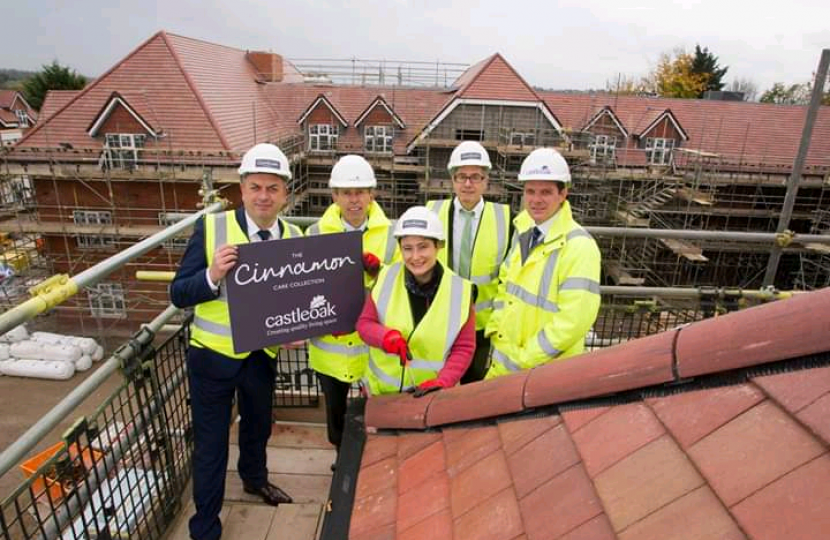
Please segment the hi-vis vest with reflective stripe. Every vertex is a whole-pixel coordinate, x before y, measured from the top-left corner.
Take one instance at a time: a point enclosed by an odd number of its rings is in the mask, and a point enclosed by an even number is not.
[[[495,309],[486,330],[492,345],[492,363],[486,378],[491,378],[556,360],[564,359],[583,352],[585,336],[596,319],[600,304],[600,252],[593,238],[573,220],[569,204],[565,200],[543,242],[529,253],[523,264],[520,244],[512,251],[495,304]]]
[[[372,293],[380,323],[388,328],[399,330],[407,341],[412,360],[407,366],[404,378],[404,389],[408,389],[427,380],[435,378],[442,368],[461,329],[468,319],[472,297],[472,287],[470,282],[458,276],[445,267],[436,295],[414,332],[411,308],[404,282],[404,264],[399,262],[382,269]],[[371,395],[397,393],[400,389],[402,370],[399,356],[385,353],[382,349],[370,347],[369,367],[363,379]]]
[[[309,343],[309,366],[316,371],[344,382],[352,382],[363,377],[368,361],[369,349],[356,331],[342,336],[325,335],[312,338]],[[372,253],[380,259],[383,264],[387,265],[400,258],[397,242],[393,235],[393,226],[377,203],[373,201],[369,209],[367,226],[363,234],[363,251]],[[310,236],[320,234],[340,233],[345,231],[341,218],[340,208],[336,204],[332,204],[318,221],[307,229],[306,234]],[[364,273],[364,284],[367,288],[371,286],[373,280],[369,275]]]
[[[219,289],[220,295],[214,300],[198,304],[194,311],[194,319],[190,328],[191,333],[190,344],[199,347],[208,348],[226,356],[238,359],[242,359],[248,356],[250,352],[235,354],[233,348],[226,288],[222,282]],[[237,222],[234,209],[222,213],[205,215],[205,251],[208,268],[218,248],[225,244],[239,244],[248,243],[248,238]],[[283,238],[302,237],[302,232],[299,228],[280,219]],[[275,357],[279,347],[264,349],[271,357]]]
[[[510,211],[507,205],[489,202],[485,202],[474,243],[470,267],[470,279],[477,287],[477,293],[475,307],[477,331],[485,327],[492,313],[493,303],[498,291],[498,283],[499,269],[507,254],[509,245],[509,237]],[[451,200],[429,201],[426,206],[438,215],[444,225],[445,237],[449,238],[449,213],[455,210]],[[446,268],[452,249],[448,245],[438,253],[438,258]],[[453,270],[457,269],[458,261],[453,261]],[[461,238],[453,238],[453,242],[460,242]]]

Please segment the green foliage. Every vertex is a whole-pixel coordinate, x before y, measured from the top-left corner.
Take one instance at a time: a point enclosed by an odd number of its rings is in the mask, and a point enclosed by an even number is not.
[[[0,69],[0,88],[7,89],[19,90],[22,85],[23,80],[33,75],[36,72],[11,69]]]
[[[49,65],[44,65],[41,70],[24,81],[22,89],[24,97],[32,107],[39,110],[42,105],[43,101],[48,90],[79,90],[83,88],[87,81],[86,77],[77,73],[73,70],[66,66],[62,66],[55,60]]]
[[[774,83],[772,87],[764,92],[761,96],[760,102],[765,103],[791,105],[805,105],[809,104],[811,98],[815,77],[814,73],[813,80],[803,83],[798,83],[787,86],[783,83],[779,82]],[[822,105],[830,105],[830,89],[823,92],[821,100]],[[825,84],[825,90],[828,85]]]
[[[690,69],[691,73],[702,77],[705,81],[705,87],[698,97],[702,97],[704,91],[721,91],[726,84],[722,80],[729,68],[728,67],[720,67],[718,64],[718,57],[709,51],[707,46],[701,49],[699,44],[695,46],[695,50]]]

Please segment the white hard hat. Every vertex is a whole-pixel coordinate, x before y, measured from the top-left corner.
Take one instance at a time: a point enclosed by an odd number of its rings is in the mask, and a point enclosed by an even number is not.
[[[445,240],[444,229],[440,218],[433,212],[424,206],[416,206],[408,208],[399,219],[395,222],[394,237],[399,238],[406,236],[419,236],[431,238],[441,241]]]
[[[244,154],[241,165],[238,171],[240,175],[244,175],[254,173],[268,173],[277,175],[289,180],[292,176],[288,160],[284,153],[276,145],[265,143],[261,143],[254,146]]]
[[[329,181],[329,188],[372,188],[376,187],[377,183],[373,169],[367,160],[358,155],[345,155],[339,159],[332,169]]]
[[[518,181],[554,181],[561,182],[569,186],[571,183],[571,176],[568,164],[557,150],[550,148],[538,148],[529,154],[522,163],[518,177]]]
[[[452,174],[454,169],[459,167],[468,165],[477,166],[485,168],[489,171],[492,167],[488,152],[480,143],[473,141],[464,141],[456,146],[451,155],[448,164],[448,171]]]

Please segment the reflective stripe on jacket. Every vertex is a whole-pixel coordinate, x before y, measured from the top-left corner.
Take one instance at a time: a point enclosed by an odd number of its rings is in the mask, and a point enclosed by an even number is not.
[[[376,306],[380,323],[390,329],[398,329],[407,340],[412,360],[407,366],[404,378],[404,389],[408,389],[430,379],[436,378],[447,358],[458,335],[469,316],[472,297],[472,287],[470,282],[445,269],[435,297],[418,325],[414,328],[409,296],[404,283],[404,264],[399,262],[383,269],[371,294]],[[385,353],[381,348],[370,347],[368,368],[363,379],[371,395],[394,393],[399,393],[402,373],[399,355]]]
[[[361,378],[365,372],[369,356],[369,348],[360,338],[359,334],[355,331],[341,336],[326,335],[312,338],[309,343],[309,366],[316,371],[344,382],[352,382]],[[373,201],[369,208],[367,226],[363,234],[363,252],[371,252],[381,260],[382,264],[387,265],[400,258],[397,242],[393,235],[393,226],[377,202]],[[307,229],[306,235],[341,233],[345,231],[339,206],[333,203],[318,221]],[[369,275],[364,273],[364,284],[367,288],[371,287],[373,279]]]
[[[239,353],[234,352],[231,334],[230,317],[227,301],[227,290],[223,282],[219,288],[219,296],[214,300],[196,305],[194,311],[194,318],[190,328],[192,344],[198,347],[206,347],[231,358],[242,359],[247,357],[251,352]],[[250,242],[245,233],[240,227],[235,216],[235,209],[221,213],[205,215],[205,248],[206,260],[209,268],[218,248],[226,244],[238,245]],[[302,232],[299,228],[280,219],[282,234],[282,238],[302,237]],[[266,353],[273,357],[277,355],[278,347],[265,348]]]
[[[507,254],[509,245],[510,211],[507,205],[489,202],[485,202],[474,239],[472,257],[470,263],[470,281],[477,286],[477,293],[475,307],[477,330],[485,328],[492,312],[493,303],[498,292],[499,269]],[[445,237],[450,238],[449,217],[454,208],[452,199],[427,202],[427,207],[438,215],[444,225]],[[448,260],[451,256],[452,249],[447,246],[438,253],[438,258],[444,266],[449,266]],[[457,261],[452,261],[453,271],[457,266]],[[454,243],[462,240],[454,237]]]
[[[600,304],[600,253],[594,238],[573,220],[569,203],[565,200],[543,242],[522,260],[522,242],[526,247],[530,234],[528,230],[520,236],[519,243],[512,252],[503,274],[504,281],[500,286],[494,312],[486,330],[492,345],[492,363],[486,378],[491,378],[523,369],[528,369],[555,360],[561,360],[583,352],[585,336],[597,318]]]

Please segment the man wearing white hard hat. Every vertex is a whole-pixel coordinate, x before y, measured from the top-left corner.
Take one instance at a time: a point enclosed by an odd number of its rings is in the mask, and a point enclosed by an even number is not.
[[[484,330],[492,313],[493,303],[498,290],[499,269],[508,252],[513,229],[509,206],[484,200],[484,194],[488,188],[489,174],[492,167],[488,152],[479,142],[465,141],[457,145],[451,154],[448,164],[448,171],[452,179],[454,197],[450,199],[428,201],[427,206],[437,214],[442,222],[447,241],[446,248],[439,252],[439,260],[463,278],[468,279],[476,285],[476,351],[470,367],[461,380],[462,384],[483,379],[486,374],[490,351],[490,342],[485,336]]]
[[[518,247],[512,251],[502,268],[501,281],[494,311],[486,329],[492,345],[492,362],[487,374],[488,379],[551,362],[563,360],[583,352],[585,337],[597,317],[600,304],[600,252],[594,239],[573,218],[567,197],[571,182],[570,170],[564,158],[554,149],[540,148],[530,153],[522,163],[518,179],[523,185],[525,209],[535,225],[518,236]]]
[[[288,160],[280,149],[270,144],[257,144],[244,155],[239,169],[242,207],[217,214],[210,214],[196,224],[170,289],[171,302],[179,308],[194,307],[194,318],[190,328],[190,346],[186,356],[194,434],[193,469],[193,496],[196,512],[189,522],[190,537],[197,540],[215,540],[221,536],[222,528],[219,516],[223,503],[228,456],[228,440],[233,402],[236,395],[240,417],[238,470],[245,492],[260,496],[267,504],[291,503],[291,497],[267,480],[266,445],[271,432],[271,403],[274,388],[276,347],[245,353],[234,353],[224,279],[237,260],[239,244],[303,236],[300,229],[278,218],[287,201],[287,182],[292,178]]]
[[[443,226],[437,216],[425,206],[408,208],[395,224],[394,235],[398,240],[403,261],[383,267],[358,319],[357,329],[364,342],[369,345],[369,365],[363,380],[370,395],[395,393],[406,390],[415,392],[416,396],[456,385],[470,364],[475,346],[475,317],[473,288],[471,283],[457,275],[438,260],[438,253],[445,241]]]
[[[388,265],[399,258],[398,246],[393,234],[392,224],[374,198],[374,190],[377,184],[373,168],[363,157],[356,155],[346,155],[339,159],[332,169],[329,181],[333,202],[318,221],[306,230],[308,236],[361,230],[363,243],[364,281],[366,288],[371,287],[382,265]],[[309,366],[316,371],[325,397],[328,439],[338,450],[342,440],[349,391],[353,382],[358,381],[363,377],[368,361],[368,347],[354,331],[343,334],[321,336],[310,340],[309,349]]]

